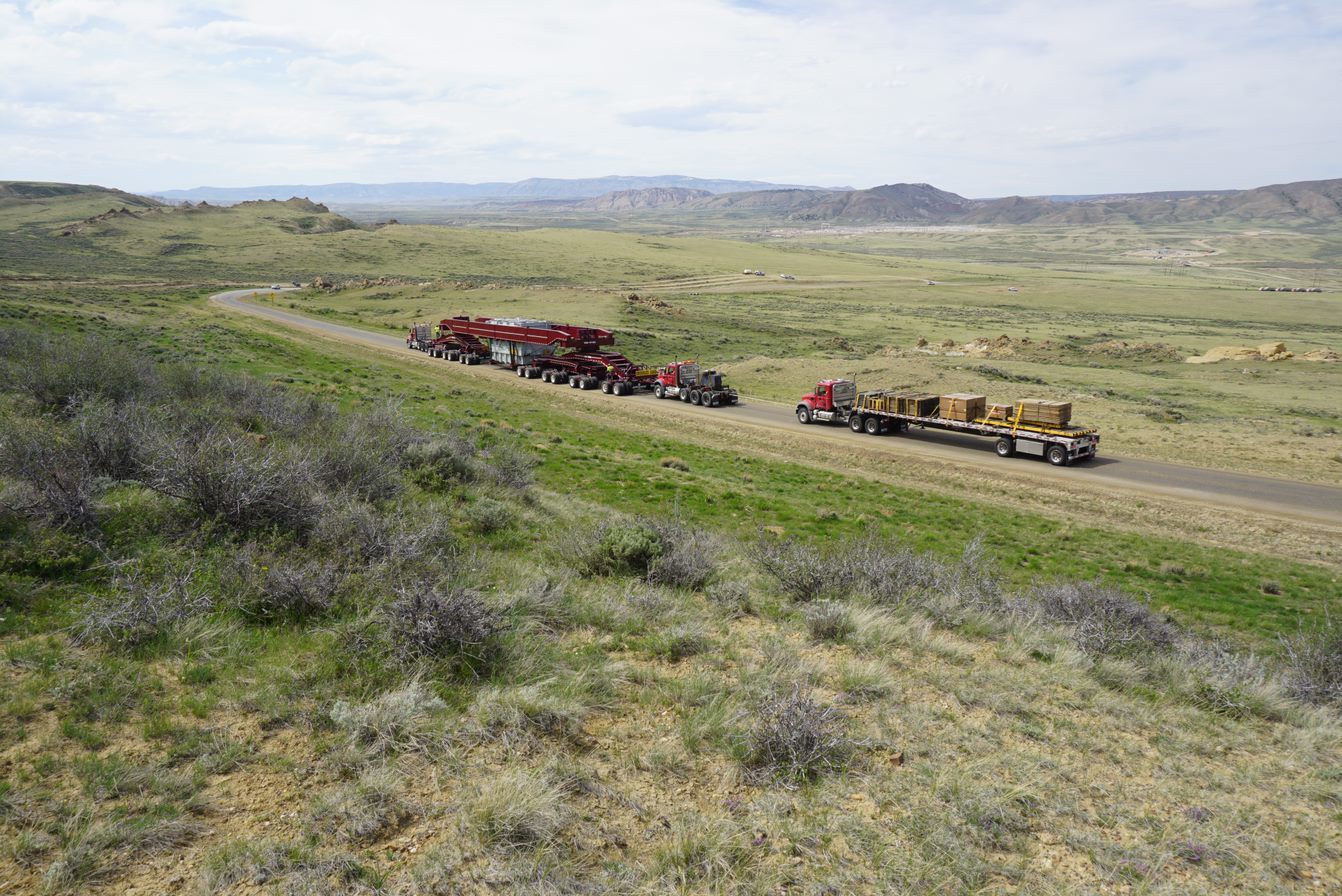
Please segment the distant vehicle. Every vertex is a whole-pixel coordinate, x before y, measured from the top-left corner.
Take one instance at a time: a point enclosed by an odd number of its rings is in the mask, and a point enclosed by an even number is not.
[[[301,284],[299,280],[293,280],[292,282],[292,286],[296,288],[300,288]]]
[[[1012,286],[1014,287],[1008,287],[1008,292],[1015,293],[1019,292],[1019,288]]]
[[[273,290],[280,290],[283,288],[281,284],[275,283],[276,284],[271,284],[270,289]]]
[[[784,280],[794,280],[796,279],[794,275],[786,274],[780,274],[780,278]]]
[[[755,276],[765,276],[765,272],[762,270],[757,270],[753,272]]]

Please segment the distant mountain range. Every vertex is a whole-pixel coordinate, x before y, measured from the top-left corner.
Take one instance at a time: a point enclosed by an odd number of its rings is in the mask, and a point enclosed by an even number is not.
[[[766,182],[699,178],[676,175],[661,176],[613,176],[579,179],[532,178],[516,182],[464,183],[432,182],[407,182],[382,184],[338,183],[318,185],[295,184],[229,188],[217,187],[153,191],[146,195],[172,202],[182,201],[224,203],[304,196],[319,202],[336,205],[418,203],[465,204],[494,201],[578,200],[593,198],[612,192],[651,189],[676,189],[699,190],[713,194],[776,189],[831,190],[835,188],[775,184]]]
[[[301,196],[354,212],[361,203],[409,206],[438,203],[460,208],[475,207],[487,213],[519,212],[534,220],[552,212],[570,215],[592,212],[618,216],[667,215],[680,222],[701,214],[746,221],[801,225],[956,224],[976,225],[1169,224],[1221,221],[1229,223],[1333,223],[1342,221],[1342,179],[1294,182],[1241,190],[1181,191],[1083,196],[1049,196],[970,199],[927,184],[889,184],[863,190],[775,185],[758,182],[671,177],[614,177],[574,180],[538,179],[496,184],[339,184],[316,187],[299,185],[160,192],[156,199],[226,204]],[[0,182],[0,205],[67,193],[106,192],[121,205],[149,205],[153,200],[99,187],[36,183]]]
[[[708,212],[746,217],[763,217],[792,223],[845,224],[915,223],[920,224],[1014,224],[1181,223],[1197,221],[1336,221],[1342,218],[1342,179],[1275,185],[1246,190],[1169,192],[1055,197],[1011,197],[973,200],[926,184],[890,184],[863,190],[772,189],[710,194],[678,189],[624,190],[581,201],[508,203],[505,207],[528,211],[569,209],[630,213],[670,207],[679,213]]]

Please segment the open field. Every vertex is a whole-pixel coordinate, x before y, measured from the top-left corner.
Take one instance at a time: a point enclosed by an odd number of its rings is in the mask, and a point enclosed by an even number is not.
[[[1337,294],[1261,294],[1230,285],[1220,263],[1172,274],[1134,252],[1158,241],[1143,232],[785,234],[758,242],[557,230],[511,233],[419,227],[303,233],[304,209],[257,205],[236,212],[151,212],[62,238],[59,208],[34,221],[0,207],[0,324],[11,359],[0,395],[0,642],[5,696],[0,711],[0,888],[19,892],[386,893],[580,892],[1315,893],[1342,888],[1342,853],[1327,833],[1342,823],[1336,656],[1304,649],[1335,627],[1342,561],[1328,526],[1163,498],[1088,494],[1082,485],[1012,490],[984,467],[788,435],[763,440],[726,416],[664,414],[655,402],[625,402],[285,328],[208,303],[219,282],[351,277],[385,281],[274,295],[267,302],[389,335],[434,314],[526,314],[612,326],[636,359],[717,358],[748,393],[786,399],[820,373],[857,373],[860,384],[974,386],[1068,397],[1105,430],[1104,450],[1339,482],[1339,364],[1294,361],[1188,365],[1162,349],[1094,350],[1095,342],[1162,342],[1181,355],[1226,343],[1340,348]],[[203,461],[290,477],[307,516],[276,503],[259,519],[180,486]],[[1328,234],[1292,234],[1268,251],[1194,234],[1159,234],[1159,247],[1205,241],[1256,274],[1298,266],[1333,289],[1338,273]],[[91,464],[85,503],[39,488],[52,457]],[[940,340],[1005,335],[989,356],[940,354]],[[144,357],[257,384],[145,369]],[[38,384],[75,381],[93,392],[66,403]],[[33,326],[56,341],[50,361],[17,335]],[[1290,429],[1264,444],[1258,419]]]

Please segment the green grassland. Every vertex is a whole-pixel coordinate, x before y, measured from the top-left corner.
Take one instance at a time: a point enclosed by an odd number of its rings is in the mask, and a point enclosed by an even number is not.
[[[1216,547],[1185,519],[1140,525],[1082,508],[1015,506],[987,485],[964,491],[883,473],[861,457],[746,443],[608,414],[600,402],[552,401],[518,378],[328,341],[212,307],[206,297],[225,282],[351,277],[349,285],[262,298],[387,333],[440,313],[525,314],[611,326],[634,358],[719,357],[739,385],[783,400],[822,372],[855,373],[864,385],[982,385],[1066,395],[1111,427],[1134,426],[1125,449],[1162,457],[1162,441],[1244,423],[1237,413],[1290,414],[1300,442],[1336,451],[1337,364],[1188,365],[1159,355],[1088,351],[1098,340],[1168,341],[1187,351],[1272,325],[1272,339],[1337,347],[1333,295],[1261,294],[1219,284],[1215,269],[1173,275],[1113,250],[1143,244],[1140,231],[1075,240],[1086,261],[1049,262],[1066,233],[998,235],[1040,249],[1039,263],[981,267],[984,249],[929,232],[854,236],[791,234],[763,242],[558,229],[515,232],[395,226],[359,231],[295,205],[152,211],[68,227],[107,210],[98,195],[72,194],[24,211],[0,202],[0,336],[8,352],[0,403],[0,652],[0,889],[53,893],[175,890],[211,894],[938,892],[1144,893],[1325,892],[1342,885],[1342,854],[1325,832],[1342,822],[1336,655],[1303,652],[1318,630],[1337,632],[1338,563],[1285,558],[1281,531]],[[171,486],[194,455],[285,473],[311,502],[259,524]],[[1014,354],[981,358],[913,353],[913,344],[1008,333]],[[91,490],[75,521],[43,512],[33,489],[49,480]],[[1300,233],[1278,254],[1237,265],[1303,263],[1328,239]],[[27,384],[70,381],[93,395],[43,404]],[[1216,444],[1197,461],[1253,469],[1268,463]],[[231,451],[163,435],[190,424],[230,441]],[[89,476],[42,478],[51,457],[95,464]],[[745,266],[797,274],[797,282],[741,276]],[[1298,473],[1329,479],[1327,464],[1300,460]],[[1300,302],[1274,318],[1259,302]],[[183,366],[146,374],[141,359]],[[11,334],[38,331],[45,349]]]

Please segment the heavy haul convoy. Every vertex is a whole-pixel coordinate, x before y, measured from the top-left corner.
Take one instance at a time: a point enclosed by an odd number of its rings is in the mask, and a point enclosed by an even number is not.
[[[517,371],[517,376],[622,396],[650,390],[658,399],[675,398],[708,408],[739,403],[737,390],[725,385],[721,374],[690,361],[677,361],[658,369],[638,366],[618,352],[602,349],[614,345],[614,334],[607,330],[522,318],[458,317],[442,319],[438,324],[415,324],[406,336],[407,347],[464,364],[491,363]],[[846,423],[854,431],[873,435],[908,432],[914,426],[996,437],[996,452],[1004,458],[1019,454],[1041,457],[1058,466],[1095,457],[1099,440],[1097,429],[1070,425],[1071,403],[1033,400],[989,405],[981,395],[876,391],[859,393],[851,379],[823,380],[795,406],[799,423]]]

